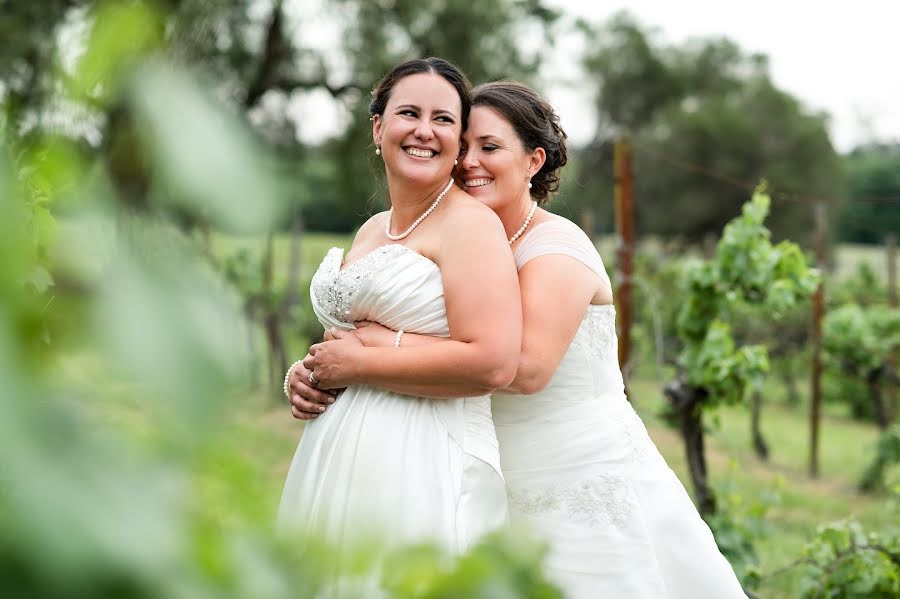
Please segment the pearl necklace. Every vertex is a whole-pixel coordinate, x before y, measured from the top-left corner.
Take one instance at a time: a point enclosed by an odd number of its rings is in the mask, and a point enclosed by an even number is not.
[[[451,188],[454,180],[451,178],[444,190],[439,194],[431,206],[421,215],[417,218],[407,230],[402,233],[395,235],[390,232],[393,208],[388,211],[388,219],[385,226],[385,233],[388,238],[393,241],[398,241],[408,236],[429,214],[435,210],[441,200]]]
[[[533,200],[532,202],[532,206],[526,217],[525,221],[518,231],[509,239],[509,244],[512,245],[524,232],[529,225],[533,217],[537,207],[537,202]]]

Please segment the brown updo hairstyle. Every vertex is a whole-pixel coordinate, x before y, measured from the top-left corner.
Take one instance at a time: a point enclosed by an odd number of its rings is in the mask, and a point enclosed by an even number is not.
[[[550,195],[559,189],[560,179],[559,171],[567,162],[566,135],[559,123],[559,118],[550,103],[528,87],[518,82],[505,80],[478,85],[473,92],[473,107],[484,106],[493,109],[511,124],[528,152],[540,147],[545,150],[546,159],[540,170],[532,178],[531,197],[541,205],[548,203]]]
[[[433,57],[421,59],[412,59],[397,65],[380,80],[371,93],[372,98],[369,105],[369,116],[383,115],[391,93],[397,82],[407,76],[422,73],[431,73],[442,77],[454,87],[458,94],[461,102],[461,130],[466,131],[468,119],[472,104],[472,86],[468,79],[457,66],[444,59]]]

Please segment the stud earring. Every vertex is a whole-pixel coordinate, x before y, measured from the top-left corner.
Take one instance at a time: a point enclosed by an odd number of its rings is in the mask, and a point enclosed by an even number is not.
[[[458,164],[458,159],[455,159],[454,162],[454,166],[457,166]]]

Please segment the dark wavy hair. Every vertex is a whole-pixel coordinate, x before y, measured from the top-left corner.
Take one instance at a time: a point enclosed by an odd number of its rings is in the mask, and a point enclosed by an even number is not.
[[[467,129],[468,119],[472,104],[472,86],[468,79],[456,65],[444,59],[433,57],[421,59],[412,59],[397,65],[380,80],[371,93],[372,98],[369,105],[369,113],[370,117],[383,114],[392,91],[397,82],[403,78],[412,75],[422,73],[432,73],[442,77],[454,87],[458,94],[461,102],[461,126],[463,131]]]
[[[518,82],[504,80],[479,85],[473,91],[472,107],[483,106],[492,108],[511,124],[528,152],[540,147],[546,152],[546,159],[540,170],[532,177],[530,195],[541,205],[548,202],[551,194],[558,191],[560,183],[560,170],[567,162],[567,136],[559,124],[559,118],[550,103],[530,88]]]

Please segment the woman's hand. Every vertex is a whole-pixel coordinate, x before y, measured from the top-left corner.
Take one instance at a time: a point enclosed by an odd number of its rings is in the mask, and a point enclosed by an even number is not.
[[[325,411],[336,399],[339,389],[329,390],[319,390],[309,385],[309,372],[302,364],[298,364],[293,370],[289,379],[289,384],[291,412],[294,417],[301,420],[312,420]]]
[[[352,332],[361,342],[366,347],[394,347],[397,332],[376,322],[368,321],[360,321],[354,324],[358,328]]]
[[[369,321],[360,321],[355,324],[357,330],[344,331],[334,328],[327,330],[324,336],[325,341],[329,341],[340,338],[344,335],[351,335],[355,337],[366,347],[393,347],[396,336],[396,332],[378,323]]]
[[[344,388],[353,383],[357,374],[355,367],[359,362],[360,352],[364,347],[360,340],[354,335],[338,330],[330,331],[331,340],[311,346],[309,350],[309,356],[303,360],[303,365],[308,371],[312,371],[312,381],[317,389],[324,390]]]

